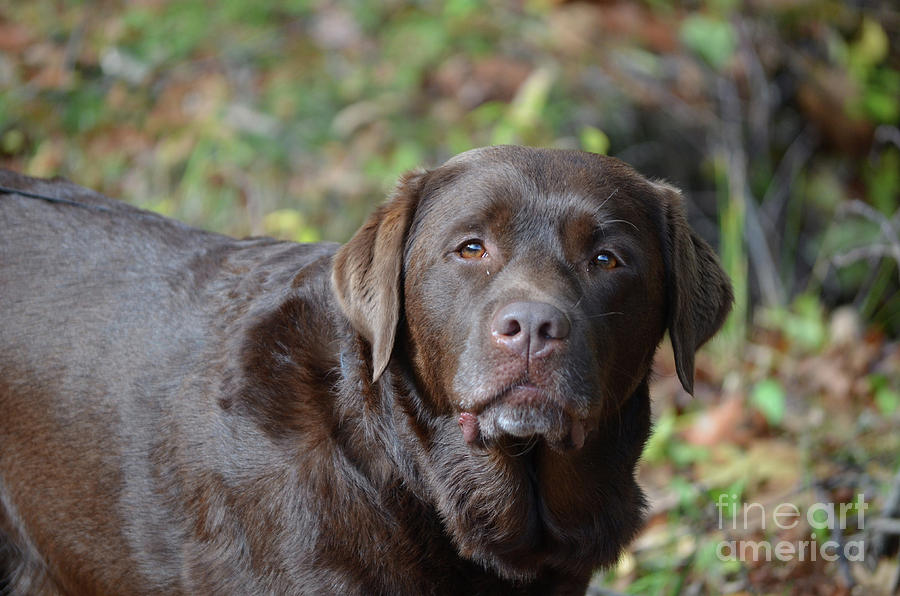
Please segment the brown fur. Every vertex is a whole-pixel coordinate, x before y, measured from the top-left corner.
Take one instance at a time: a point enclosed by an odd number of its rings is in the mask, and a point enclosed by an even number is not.
[[[717,330],[731,306],[730,286],[711,249],[688,229],[678,191],[644,179],[615,159],[577,152],[500,147],[467,152],[435,170],[412,173],[346,245],[300,245],[266,239],[237,240],[197,230],[119,203],[64,181],[44,181],[0,171],[0,185],[75,201],[80,207],[0,193],[0,587],[14,594],[294,594],[583,593],[594,569],[613,563],[641,524],[644,501],[632,475],[650,426],[648,379],[654,351],[667,328],[673,339],[680,381],[691,390],[694,351]],[[511,303],[546,305],[539,312],[564,313],[567,334],[520,353],[497,341],[494,314]],[[461,260],[456,248],[473,237],[485,243],[488,257]],[[591,263],[599,250],[613,251],[620,267],[603,271]]]

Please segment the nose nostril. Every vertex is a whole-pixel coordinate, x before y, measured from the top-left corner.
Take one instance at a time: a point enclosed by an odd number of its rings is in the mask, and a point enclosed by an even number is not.
[[[539,323],[537,330],[537,334],[539,338],[549,340],[565,339],[569,333],[569,322],[563,314],[559,312],[559,316],[554,316]]]
[[[501,317],[493,323],[492,331],[495,335],[501,338],[512,339],[518,337],[524,331],[521,322],[514,316],[508,316],[506,317]]]
[[[505,335],[510,336],[515,336],[519,334],[522,329],[520,323],[516,320],[511,320],[508,324]]]

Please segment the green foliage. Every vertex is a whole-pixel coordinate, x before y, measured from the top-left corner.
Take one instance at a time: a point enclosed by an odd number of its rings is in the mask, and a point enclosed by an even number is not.
[[[737,43],[737,36],[732,25],[727,21],[701,14],[695,14],[686,18],[681,25],[680,36],[683,43],[717,70],[723,68],[731,59],[736,49]]]
[[[164,4],[162,10],[153,10],[141,7],[134,7],[124,14],[123,23],[126,28],[126,32],[122,39],[124,48],[129,51],[138,59],[153,64],[179,60],[185,58],[208,36],[209,28],[218,18],[230,16],[234,12],[226,9],[224,13],[210,10],[208,4],[200,0],[181,1]],[[225,7],[234,6],[234,2],[225,2]]]
[[[745,336],[749,307],[748,270],[748,256],[744,242],[746,198],[740,190],[738,195],[733,194],[733,186],[728,178],[726,156],[718,155],[714,162],[719,211],[720,251],[721,262],[732,283],[735,299],[733,309],[721,333],[733,351]]]
[[[0,151],[10,154],[16,153],[22,150],[26,141],[24,133],[17,129],[11,129],[4,134],[0,140]]]
[[[828,331],[824,311],[817,296],[810,294],[805,294],[797,297],[789,308],[773,308],[761,310],[759,314],[759,320],[761,324],[770,329],[776,329],[783,333],[788,341],[791,349],[806,353],[812,353],[822,349],[828,339]]]
[[[644,595],[647,594],[671,594],[675,593],[673,583],[677,580],[670,573],[649,573],[631,583],[628,587],[628,594]]]
[[[66,132],[70,134],[83,133],[95,128],[101,123],[104,116],[104,98],[99,88],[89,86],[85,86],[66,93],[65,108],[62,120],[62,124]]]
[[[862,92],[856,104],[850,106],[851,113],[871,118],[876,122],[895,123],[900,117],[900,73],[884,64],[890,53],[890,41],[883,27],[873,18],[863,18],[858,38],[851,43],[844,52],[844,59],[850,74],[861,88]]]
[[[751,402],[755,408],[763,414],[770,425],[775,426],[780,425],[784,418],[786,403],[786,394],[780,382],[774,379],[766,379],[754,385],[751,395]]]
[[[673,409],[668,409],[661,414],[656,421],[653,429],[653,433],[648,441],[643,453],[643,458],[650,463],[658,463],[664,460],[667,456],[668,449],[671,444],[675,430],[676,415]]]
[[[549,0],[413,2],[294,0],[168,0],[110,5],[33,0],[0,6],[4,53],[0,60],[0,163],[41,177],[59,174],[166,215],[232,235],[265,234],[302,242],[346,239],[405,171],[487,143],[513,143],[574,148],[621,157],[641,171],[683,187],[691,220],[716,249],[735,287],[736,305],[723,334],[698,361],[697,398],[687,404],[670,384],[654,388],[656,424],[642,459],[670,503],[660,540],[628,555],[630,568],[609,575],[628,579],[630,593],[713,593],[749,574],[743,562],[718,560],[710,507],[721,493],[754,500],[785,476],[794,488],[800,475],[787,446],[803,445],[805,457],[830,471],[834,460],[896,465],[897,434],[883,430],[900,416],[900,387],[890,362],[854,368],[840,359],[853,360],[869,348],[829,350],[829,307],[854,303],[866,324],[900,334],[900,295],[896,262],[889,256],[840,260],[861,248],[887,244],[885,233],[900,212],[900,154],[892,139],[900,122],[900,57],[894,25],[874,5],[827,0],[753,5],[735,0],[562,3]],[[776,301],[761,295],[760,271],[769,272],[784,291]],[[755,220],[761,227],[769,259],[747,238]],[[835,378],[844,393],[827,397],[831,383],[814,384],[818,376]],[[852,198],[884,218],[846,210]],[[828,374],[798,373],[800,364],[814,371],[826,359]],[[711,435],[695,432],[702,423],[722,426]],[[732,413],[719,401],[724,377]]]
[[[882,153],[879,158],[867,164],[863,171],[863,175],[868,189],[868,196],[870,203],[878,209],[884,215],[891,216],[900,209],[900,150],[892,146]],[[900,88],[895,96],[900,97]]]
[[[880,374],[869,376],[869,381],[873,390],[875,404],[880,413],[885,416],[892,416],[900,412],[900,387],[892,385],[890,380],[886,375]]]
[[[683,467],[709,458],[709,450],[705,447],[691,444],[684,442],[676,441],[669,446],[668,453],[670,460],[678,466]]]
[[[538,68],[524,82],[506,111],[495,126],[491,139],[491,144],[534,144],[536,138],[541,131],[539,129],[542,124],[542,117],[554,79],[554,73],[546,69]]]
[[[610,146],[610,141],[608,136],[601,130],[595,127],[589,126],[582,129],[580,136],[580,143],[583,150],[604,155],[608,153]]]
[[[318,231],[307,224],[303,216],[299,211],[292,209],[278,209],[267,214],[264,218],[264,225],[267,234],[279,237],[288,238],[297,242],[316,242],[321,239]]]

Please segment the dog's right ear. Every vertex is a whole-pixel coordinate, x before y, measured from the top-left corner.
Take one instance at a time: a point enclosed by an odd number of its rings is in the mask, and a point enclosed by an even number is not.
[[[335,257],[331,280],[340,305],[352,326],[370,343],[374,382],[378,379],[387,367],[393,348],[400,315],[400,287],[405,243],[415,210],[418,205],[425,175],[425,171],[413,171],[401,177],[394,192],[387,202],[378,208],[348,242],[340,248]]]

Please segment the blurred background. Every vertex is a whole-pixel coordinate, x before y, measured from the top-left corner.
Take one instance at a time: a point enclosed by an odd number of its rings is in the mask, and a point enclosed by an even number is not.
[[[405,169],[436,164],[467,148],[502,143],[578,148],[619,157],[649,176],[665,179],[685,190],[693,227],[716,246],[734,283],[738,302],[725,331],[699,355],[695,399],[680,390],[667,343],[658,357],[654,397],[656,428],[639,473],[651,497],[650,523],[616,568],[596,577],[592,590],[644,594],[885,594],[897,589],[896,525],[900,524],[900,488],[893,479],[900,464],[900,10],[892,0],[738,0],[568,2],[535,0],[417,2],[390,0],[138,0],[132,2],[0,1],[0,165],[36,176],[60,175],[114,197],[202,227],[234,235],[270,235],[298,241],[346,240]],[[725,542],[837,544],[837,558],[728,556]],[[846,527],[824,527],[803,515],[816,503],[851,503]],[[797,507],[803,519],[788,531],[772,523],[771,513],[781,503]],[[737,515],[738,524],[723,523],[722,512]],[[759,507],[743,519],[747,502]]]

